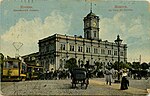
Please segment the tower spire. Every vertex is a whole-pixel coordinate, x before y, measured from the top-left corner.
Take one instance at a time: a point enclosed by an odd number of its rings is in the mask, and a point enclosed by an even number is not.
[[[89,4],[91,4],[90,9],[91,14],[92,12],[92,2]]]

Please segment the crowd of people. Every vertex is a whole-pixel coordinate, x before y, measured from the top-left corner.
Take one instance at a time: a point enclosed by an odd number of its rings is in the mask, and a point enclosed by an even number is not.
[[[58,71],[58,70],[54,71],[46,71],[46,73],[40,73],[38,77],[40,78],[38,79],[45,80],[51,80],[64,79],[70,78],[71,75],[69,71],[61,70]]]
[[[111,85],[112,85],[112,82],[116,82],[115,81],[119,75],[120,78],[121,84],[121,85],[120,89],[123,90],[128,89],[129,83],[129,81],[127,77],[133,78],[134,79],[136,75],[137,74],[132,71],[125,69],[120,70],[119,72],[113,68],[109,67],[108,67],[104,70],[100,70],[96,72],[92,71],[94,72],[88,72],[88,77],[91,78],[95,77],[100,78],[105,78],[106,82],[106,84]],[[46,80],[55,80],[64,79],[71,78],[71,72],[68,70],[58,70],[54,71],[49,71],[51,72],[47,71],[48,72],[44,73],[39,74],[39,79]]]
[[[117,71],[112,68],[112,70],[109,66],[108,69],[107,67],[105,71],[104,71],[106,83],[107,84],[111,85],[112,82],[116,82],[113,80],[117,78],[116,77],[120,76],[121,78],[121,84],[120,88],[121,90],[125,90],[128,89],[129,83],[129,81],[127,77],[128,75],[127,69],[125,69],[121,70],[118,74],[118,71]]]

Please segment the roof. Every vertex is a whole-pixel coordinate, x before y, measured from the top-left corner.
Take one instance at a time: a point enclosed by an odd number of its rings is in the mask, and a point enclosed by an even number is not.
[[[87,17],[92,16],[97,16],[92,12],[90,12],[87,16]]]

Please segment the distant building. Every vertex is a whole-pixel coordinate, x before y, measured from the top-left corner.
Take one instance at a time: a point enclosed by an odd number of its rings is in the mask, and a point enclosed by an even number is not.
[[[26,55],[22,56],[23,61],[28,65],[34,65],[38,64],[38,56],[39,52],[35,52],[37,53],[33,53]]]
[[[4,59],[4,56],[1,52],[0,55],[0,65]]]
[[[118,49],[117,45],[113,42],[103,41],[100,39],[99,38],[99,17],[97,16],[91,11],[83,20],[84,22],[84,38],[83,38],[80,36],[69,36],[65,35],[55,34],[46,38],[39,40],[38,45],[39,43],[39,63],[43,66],[45,70],[49,70],[53,69],[56,70],[63,69],[66,62],[66,60],[68,60],[71,58],[76,58],[78,66],[79,66],[82,64],[86,64],[86,63],[88,60],[90,65],[94,65],[95,62],[99,62],[103,64],[105,66],[108,64],[112,64],[117,61],[118,61]],[[127,45],[125,44],[121,44],[120,47],[120,62],[127,62]]]

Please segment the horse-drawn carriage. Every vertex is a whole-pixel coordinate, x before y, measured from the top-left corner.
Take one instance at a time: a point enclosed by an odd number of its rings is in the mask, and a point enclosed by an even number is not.
[[[134,79],[138,79],[138,80],[142,79],[142,77],[146,79],[147,81],[148,77],[148,73],[147,70],[132,70],[133,77]]]
[[[71,73],[71,77],[72,81],[71,84],[72,82],[72,88],[76,87],[76,84],[81,84],[81,89],[85,84],[85,90],[88,86],[89,82],[88,73],[86,69],[82,68],[74,68]]]

